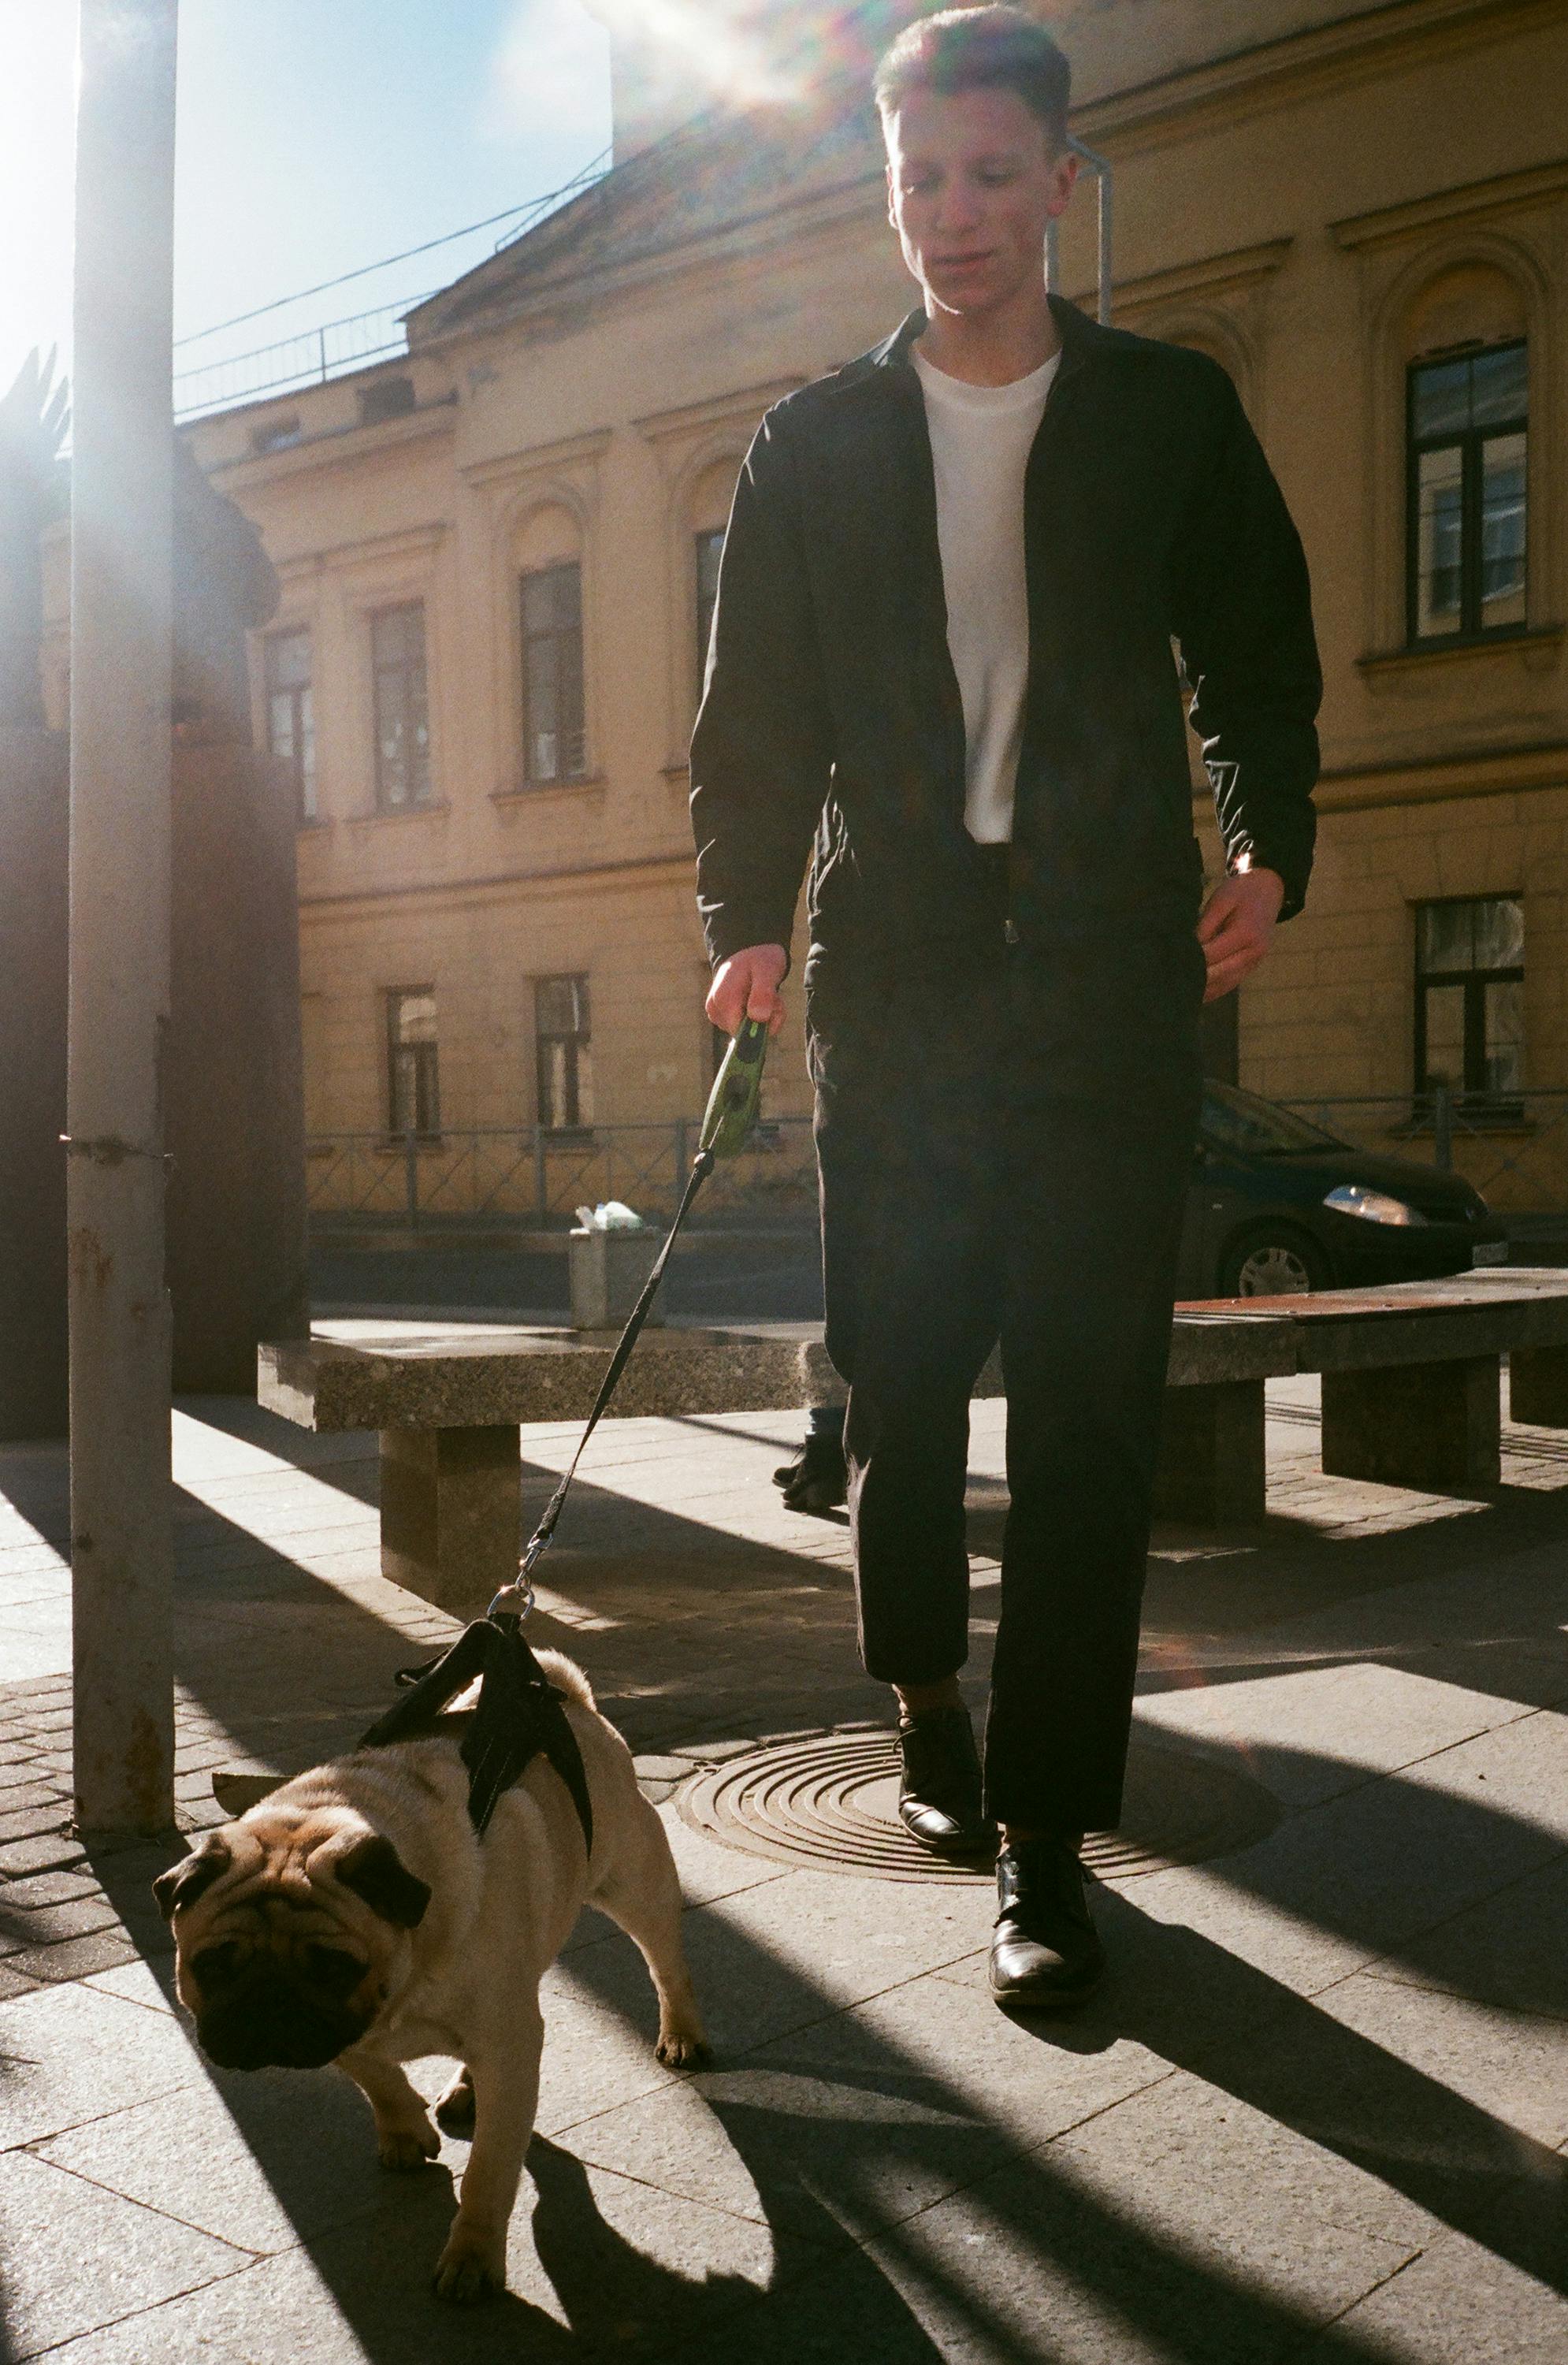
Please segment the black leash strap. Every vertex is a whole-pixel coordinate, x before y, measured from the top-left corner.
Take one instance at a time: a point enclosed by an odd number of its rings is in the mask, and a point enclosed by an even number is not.
[[[622,1374],[662,1280],[671,1250],[700,1186],[711,1171],[715,1161],[712,1150],[700,1149],[671,1227],[606,1370],[587,1423],[569,1464],[522,1553],[518,1581],[495,1595],[487,1614],[492,1618],[519,1619],[527,1615],[532,1605],[532,1570],[550,1544],[582,1455]]]
[[[434,1736],[447,1704],[477,1677],[481,1687],[476,1710],[466,1723],[459,1752],[469,1775],[468,1810],[476,1832],[483,1834],[502,1793],[515,1783],[533,1758],[543,1752],[565,1783],[576,1809],[591,1855],[593,1818],[582,1754],[559,1692],[552,1686],[513,1620],[485,1619],[470,1624],[445,1654],[432,1664],[408,1673],[412,1679],[401,1698],[363,1735],[359,1746],[371,1748]]]

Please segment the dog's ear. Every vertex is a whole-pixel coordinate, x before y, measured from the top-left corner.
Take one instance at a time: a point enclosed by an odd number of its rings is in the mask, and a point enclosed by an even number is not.
[[[153,1893],[165,1921],[171,1921],[175,1911],[189,1907],[229,1869],[233,1858],[229,1845],[220,1836],[210,1833],[192,1854],[157,1877],[152,1884]]]
[[[336,1877],[384,1919],[407,1930],[418,1926],[424,1914],[431,1894],[431,1888],[406,1868],[391,1841],[383,1835],[368,1835],[356,1843],[335,1865]]]

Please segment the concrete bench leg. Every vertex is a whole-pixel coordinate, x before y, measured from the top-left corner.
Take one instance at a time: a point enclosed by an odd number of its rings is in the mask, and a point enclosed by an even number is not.
[[[1509,1416],[1514,1422],[1544,1427],[1568,1428],[1568,1346],[1512,1350],[1509,1360]]]
[[[517,1425],[417,1430],[386,1429],[380,1432],[382,1572],[388,1579],[443,1609],[467,1616],[481,1613],[497,1589],[515,1577],[520,1549],[521,1492],[520,1433]]]
[[[1155,1482],[1156,1515],[1203,1525],[1257,1524],[1265,1517],[1264,1384],[1260,1380],[1167,1388],[1163,1406],[1160,1452]]]
[[[1434,1492],[1479,1493],[1500,1484],[1500,1398],[1498,1358],[1490,1356],[1323,1374],[1321,1467],[1326,1474]]]

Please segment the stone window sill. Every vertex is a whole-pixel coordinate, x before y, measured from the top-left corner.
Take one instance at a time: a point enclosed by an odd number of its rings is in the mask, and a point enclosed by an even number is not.
[[[1450,668],[1518,667],[1536,673],[1550,670],[1558,661],[1565,633],[1562,624],[1476,638],[1437,641],[1361,656],[1355,663],[1370,690],[1403,688],[1435,672]]]
[[[565,794],[569,795],[585,790],[601,790],[607,784],[607,777],[601,770],[568,779],[542,782],[523,781],[498,789],[491,792],[491,801],[498,805],[509,806],[534,801],[543,797]]]
[[[451,810],[447,801],[440,800],[401,808],[378,810],[345,817],[349,827],[356,832],[384,824],[395,824],[443,816]]]

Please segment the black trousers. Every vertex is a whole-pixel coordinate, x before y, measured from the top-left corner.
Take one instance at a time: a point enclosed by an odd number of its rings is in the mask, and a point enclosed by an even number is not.
[[[1120,927],[1032,953],[1002,942],[1001,877],[994,939],[920,968],[813,956],[807,977],[808,1043],[816,1095],[828,1352],[849,1386],[846,1437],[862,1657],[868,1674],[891,1683],[932,1683],[955,1674],[968,1657],[969,1582],[964,1506],[970,1391],[999,1339],[1007,1393],[1008,1511],[985,1754],[987,1807],[997,1819],[1062,1833],[1114,1827],[1120,1811],[1176,1265],[1202,1085],[1197,1031],[1204,963],[1194,937],[1178,928]]]

